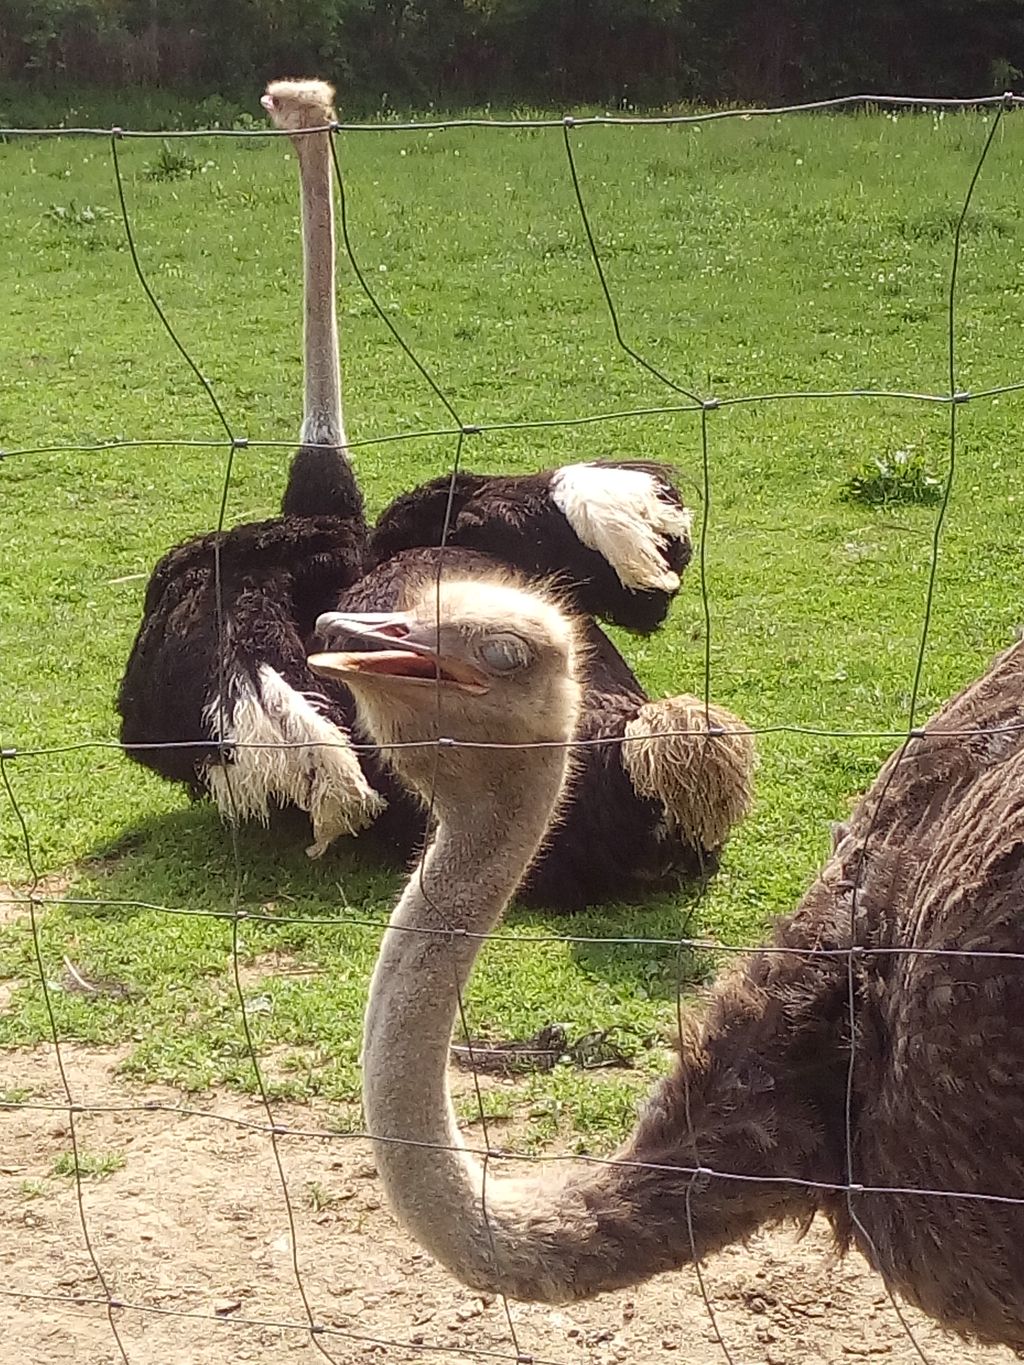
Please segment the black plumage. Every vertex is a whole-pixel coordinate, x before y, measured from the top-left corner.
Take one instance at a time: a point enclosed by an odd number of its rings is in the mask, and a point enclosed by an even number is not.
[[[565,912],[612,900],[641,901],[653,893],[703,879],[716,872],[723,837],[749,806],[752,757],[749,738],[736,719],[713,707],[712,721],[739,732],[712,742],[725,747],[725,760],[710,751],[704,765],[694,751],[708,740],[697,733],[661,739],[667,771],[667,800],[638,792],[631,766],[630,745],[623,742],[631,726],[647,734],[646,715],[656,715],[659,704],[651,702],[619,651],[591,619],[584,617],[582,634],[588,651],[582,667],[583,700],[570,794],[551,833],[518,893],[524,904]],[[340,596],[336,609],[342,612],[385,612],[407,608],[425,582],[438,578],[495,578],[512,562],[456,546],[405,549],[389,557]],[[377,751],[361,747],[360,760],[369,782],[388,803],[365,835],[391,866],[402,867],[423,843],[428,817],[421,804],[398,783]],[[690,811],[706,800],[720,809],[712,838]],[[692,705],[679,722],[698,732],[706,728],[702,705],[692,698]],[[573,575],[563,597],[570,604],[587,581]],[[685,788],[689,778],[705,785],[696,795]],[[330,634],[330,648],[344,650],[345,640]],[[680,791],[670,792],[675,769],[680,769]],[[549,567],[542,563],[535,575],[550,582]],[[323,627],[329,633],[330,614]]]
[[[637,633],[650,633],[664,622],[676,587],[692,556],[689,519],[667,466],[651,462],[595,461],[576,469],[633,471],[649,478],[652,498],[664,505],[666,533],[655,532],[666,575],[676,576],[675,589],[629,588],[606,557],[583,543],[564,512],[553,501],[551,483],[558,470],[520,476],[497,476],[468,472],[439,477],[394,500],[376,522],[369,544],[369,565],[375,567],[409,547],[446,544],[480,551],[530,577],[554,577],[578,612],[597,617]]]
[[[233,758],[211,710],[223,685],[229,692],[232,680],[247,679],[257,688],[262,665],[274,669],[300,693],[321,691],[306,666],[306,644],[319,612],[361,576],[367,531],[357,522],[326,517],[290,517],[249,524],[196,537],[172,549],[156,565],[145,594],[143,617],[118,691],[117,705],[122,721],[120,738],[128,755],[168,780],[183,783],[195,797],[205,793],[208,765]],[[222,617],[218,620],[216,552],[219,546]],[[344,726],[347,710],[327,707],[328,716]]]
[[[348,698],[327,698],[306,667],[306,644],[317,615],[364,572],[368,534],[362,497],[346,454],[335,314],[332,170],[329,134],[303,131],[323,127],[333,119],[333,89],[319,82],[275,82],[262,101],[278,126],[292,132],[300,171],[303,234],[305,395],[301,441],[290,467],[280,518],[201,535],[170,551],[157,565],[147,589],[142,620],[118,694],[122,741],[131,757],[197,795],[209,791],[226,817],[268,819],[275,806],[295,804],[311,816],[317,854],[336,836],[361,828],[381,805],[362,775],[347,738]]]
[[[689,517],[667,468],[653,463],[599,460],[516,477],[469,473],[440,477],[394,500],[369,531],[358,486],[346,453],[337,349],[330,150],[325,133],[304,133],[333,119],[333,91],[319,82],[275,82],[263,100],[278,126],[294,131],[302,191],[305,283],[305,406],[301,446],[292,460],[280,518],[202,535],[170,551],[155,568],[118,698],[122,741],[131,757],[198,796],[209,792],[226,818],[268,820],[275,809],[292,805],[308,813],[314,830],[313,854],[321,854],[335,838],[372,825],[374,843],[391,864],[402,866],[424,836],[424,817],[372,751],[356,754],[349,740],[355,707],[345,687],[312,677],[305,662],[317,617],[334,609],[381,611],[401,607],[426,576],[449,570],[493,575],[506,568],[556,587],[567,606],[584,618],[600,617],[639,633],[662,624],[691,555]],[[685,732],[738,721],[684,697],[651,704],[623,658],[590,618],[584,628],[591,647],[580,740],[610,740],[579,747],[578,780],[559,827],[528,881],[524,893],[532,903],[565,909],[612,898],[633,898],[711,872],[730,826],[747,809],[752,758],[746,734],[725,745]]]

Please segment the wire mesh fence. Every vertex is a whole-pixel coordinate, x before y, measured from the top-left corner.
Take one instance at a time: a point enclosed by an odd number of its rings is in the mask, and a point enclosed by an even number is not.
[[[816,400],[929,404],[948,410],[946,474],[932,532],[927,580],[905,728],[816,727],[779,720],[751,728],[755,734],[788,733],[836,739],[889,739],[898,744],[896,761],[875,803],[860,850],[849,906],[851,948],[809,950],[755,945],[730,946],[701,936],[606,936],[553,933],[531,941],[691,950],[725,955],[754,953],[837,959],[846,965],[850,1045],[845,1102],[845,1178],[837,1183],[719,1170],[703,1162],[694,1138],[692,1164],[664,1168],[687,1177],[685,1212],[693,1264],[715,1346],[727,1362],[736,1359],[704,1278],[693,1223],[693,1200],[712,1182],[797,1186],[843,1196],[850,1221],[872,1245],[859,1213],[864,1197],[914,1196],[930,1200],[1020,1206],[1024,1199],[995,1190],[974,1191],[866,1185],[858,1180],[853,1108],[858,1032],[856,965],[867,957],[997,958],[1024,962],[1024,953],[856,945],[860,890],[873,834],[900,760],[923,734],[920,713],[921,682],[937,593],[939,556],[957,472],[959,416],[965,406],[1024,390],[1024,379],[970,391],[960,387],[958,369],[958,287],[964,226],[996,134],[1024,99],[1011,93],[966,100],[916,100],[884,95],[858,96],[775,109],[727,110],[680,116],[421,120],[387,124],[335,124],[308,133],[329,132],[339,196],[341,239],[348,263],[371,308],[450,418],[443,427],[377,434],[346,443],[350,449],[429,439],[450,440],[452,491],[468,441],[499,432],[581,427],[652,416],[698,414],[701,506],[699,578],[703,615],[703,699],[708,706],[714,693],[713,658],[714,597],[708,581],[707,548],[713,537],[714,414],[723,408]],[[630,341],[607,271],[576,154],[579,138],[608,125],[667,126],[869,107],[902,109],[985,109],[992,113],[954,224],[946,295],[948,387],[940,393],[895,388],[799,389],[718,397],[666,372]],[[92,1306],[105,1310],[115,1359],[134,1361],[122,1325],[136,1313],[174,1317],[186,1324],[226,1322],[216,1315],[137,1300],[115,1288],[120,1272],[94,1234],[83,1176],[80,1127],[90,1115],[160,1114],[252,1132],[268,1142],[287,1226],[287,1246],[299,1312],[288,1318],[231,1312],[232,1337],[270,1327],[305,1342],[330,1361],[340,1349],[384,1349],[393,1353],[545,1363],[519,1340],[515,1307],[503,1299],[505,1347],[459,1346],[411,1330],[402,1337],[329,1325],[306,1283],[316,1246],[298,1234],[293,1187],[302,1158],[293,1151],[300,1139],[335,1144],[388,1140],[362,1130],[346,1132],[281,1120],[251,1023],[243,979],[240,935],[245,924],[282,923],[280,914],[261,914],[244,903],[244,873],[236,826],[226,824],[235,870],[221,909],[161,904],[142,899],[81,897],[48,891],[17,789],[18,767],[72,751],[121,748],[104,737],[57,744],[23,744],[11,733],[0,748],[0,775],[10,815],[20,831],[29,885],[1,901],[25,911],[63,1099],[11,1099],[2,1106],[6,1116],[50,1113],[65,1118],[71,1145],[80,1235],[97,1292],[43,1292],[29,1282],[0,1287],[0,1297],[45,1307]],[[483,127],[498,138],[504,130],[548,130],[561,134],[564,168],[612,334],[622,354],[671,393],[663,405],[512,421],[471,421],[411,345],[379,299],[354,247],[338,137]],[[153,911],[167,918],[197,916],[223,920],[230,926],[230,962],[244,1047],[263,1114],[262,1121],[175,1101],[114,1104],[82,1101],[53,1003],[53,975],[40,932],[40,915],[50,904],[92,909]],[[279,130],[136,131],[118,128],[2,128],[0,139],[76,137],[106,140],[124,236],[137,281],[156,317],[207,400],[220,434],[198,439],[113,438],[81,443],[22,444],[0,451],[0,478],[6,462],[52,453],[204,446],[224,452],[216,530],[224,531],[236,453],[244,448],[289,448],[291,440],[254,440],[238,432],[211,383],[178,335],[142,265],[126,195],[120,148],[129,138],[238,138],[296,136]],[[525,1163],[540,1167],[569,1162],[595,1166],[620,1166],[622,1159],[504,1150],[492,1142],[461,992],[456,985],[482,1141],[467,1148],[484,1162],[484,1220],[489,1168]],[[890,1304],[915,1355],[929,1359],[894,1295]],[[224,631],[219,542],[214,544],[218,629]],[[381,921],[349,912],[344,923],[379,934]],[[681,1032],[685,975],[679,966],[674,1000]],[[515,944],[516,933],[501,931],[467,937]],[[288,915],[290,925],[330,925],[325,917]],[[449,940],[452,932],[439,906],[441,928],[414,930]],[[931,735],[970,736],[977,732],[938,726]],[[461,740],[451,736],[442,744],[501,748]],[[1022,722],[993,727],[990,733],[1013,733]]]

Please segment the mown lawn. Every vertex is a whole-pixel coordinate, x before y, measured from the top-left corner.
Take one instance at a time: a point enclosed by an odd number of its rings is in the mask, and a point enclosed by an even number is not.
[[[570,134],[583,191],[627,341],[672,379],[709,397],[860,388],[948,392],[947,300],[954,228],[993,115],[743,118],[688,128],[579,128]],[[0,462],[0,737],[19,751],[114,738],[113,695],[138,619],[146,572],[167,545],[215,524],[228,452],[209,400],[160,327],[126,252],[108,140],[63,138],[0,144],[1,448],[86,444],[136,436],[166,445],[14,455]],[[249,1020],[275,1090],[336,1104],[339,1123],[355,1124],[361,1011],[382,920],[398,884],[347,851],[310,865],[299,840],[240,833],[238,884],[231,840],[217,819],[104,747],[79,747],[6,763],[38,871],[67,896],[228,913],[226,920],[117,905],[47,907],[39,933],[62,1037],[131,1043],[128,1072],[197,1089],[215,1082],[253,1086],[232,962],[237,945]],[[854,471],[908,449],[942,479],[949,471],[950,407],[911,400],[815,398],[725,407],[707,414],[711,497],[706,552],[712,694],[756,726],[874,731],[906,726],[938,507],[865,508],[840,496]],[[519,423],[684,403],[616,346],[573,194],[561,130],[384,130],[340,135],[353,248],[372,290],[466,424]],[[531,1120],[530,1142],[559,1130],[598,1150],[615,1140],[674,1029],[677,982],[691,987],[711,966],[670,948],[553,942],[548,935],[669,937],[698,932],[732,944],[755,942],[771,917],[792,907],[827,849],[828,831],[892,746],[887,738],[833,738],[775,730],[762,736],[757,805],[708,895],[551,921],[513,912],[514,940],[488,949],[468,1000],[474,1032],[508,1038],[562,1020],[575,1036],[613,1026],[638,1068],[605,1085],[565,1067],[490,1100]],[[120,142],[117,150],[145,275],[241,437],[290,442],[298,428],[301,397],[299,241],[294,157],[283,139]],[[958,409],[957,468],[940,550],[934,612],[921,682],[920,716],[979,671],[1020,621],[1019,393],[972,400]],[[965,226],[956,315],[957,388],[977,391],[1024,378],[1020,341],[1024,316],[1024,132],[1017,113],[999,126]],[[347,419],[370,508],[452,464],[453,435],[374,444],[372,437],[450,427],[451,418],[382,325],[343,259],[340,281]],[[671,459],[699,513],[702,467],[700,414],[672,412],[469,436],[463,463],[486,470],[524,470],[607,455]],[[705,620],[695,564],[664,633],[623,647],[653,694],[702,689]],[[0,1016],[0,1044],[14,1046],[50,1036],[27,919],[12,915],[0,934],[0,976],[22,983]],[[290,450],[250,446],[234,454],[228,522],[274,514]],[[20,887],[29,872],[18,819],[0,792],[0,875]],[[99,993],[66,990],[65,957]],[[235,906],[268,918],[231,923]]]

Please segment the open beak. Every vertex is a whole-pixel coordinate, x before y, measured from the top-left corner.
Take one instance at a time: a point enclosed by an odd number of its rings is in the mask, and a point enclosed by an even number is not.
[[[436,634],[436,627],[424,625],[407,613],[323,613],[316,621],[316,634],[327,643],[335,642],[346,646],[342,651],[313,653],[306,660],[312,672],[322,677],[346,681],[357,675],[361,678],[385,678],[411,684],[445,684],[479,694],[488,690],[488,681],[483,672],[465,660],[449,657],[438,651],[436,638],[431,642],[425,637]]]

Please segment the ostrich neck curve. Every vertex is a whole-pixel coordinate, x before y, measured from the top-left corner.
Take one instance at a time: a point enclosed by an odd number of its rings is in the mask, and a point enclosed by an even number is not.
[[[481,943],[461,930],[486,935],[496,924],[542,840],[565,778],[565,752],[556,748],[502,756],[507,767],[483,800],[441,813],[434,840],[396,907],[383,940],[370,989],[363,1044],[364,1108],[369,1131],[382,1140],[374,1143],[377,1166],[392,1205],[409,1232],[461,1278],[481,1287],[506,1280],[503,1228],[512,1211],[502,1194],[506,1182],[487,1181],[487,1215],[495,1238],[499,1263],[496,1267],[481,1203],[483,1172],[479,1162],[467,1152],[457,1126],[447,1086],[449,1046],[461,992],[469,980]],[[532,1275],[534,1251],[527,1241],[522,1271]],[[523,1188],[517,1182],[513,1202],[522,1202]]]
[[[675,1070],[655,1092],[629,1142],[608,1162],[567,1170],[558,1163],[545,1165],[538,1176],[512,1178],[486,1170],[464,1145],[446,1084],[449,1050],[460,995],[469,979],[484,936],[498,921],[545,835],[567,773],[565,751],[555,747],[499,753],[487,781],[451,809],[440,812],[435,838],[397,905],[383,939],[370,990],[362,1054],[364,1109],[377,1167],[392,1208],[413,1239],[472,1288],[555,1304],[630,1285],[679,1266],[750,1234],[762,1223],[807,1217],[815,1207],[810,1194],[784,1181],[765,1186],[753,1177],[773,1173],[802,1177],[821,1173],[819,1140],[799,1093],[757,1083],[757,1076],[784,1073],[791,1044],[764,1008],[765,993],[740,976],[731,995],[713,1006],[696,1043],[684,1046]],[[739,1181],[694,1179],[694,1166],[745,1174]]]
[[[593,1165],[567,1175],[556,1167],[535,1178],[510,1178],[487,1172],[466,1148],[458,1128],[447,1084],[449,1047],[461,993],[470,977],[483,935],[494,928],[542,840],[564,782],[565,752],[556,748],[502,754],[485,796],[441,813],[435,838],[390,918],[371,985],[363,1043],[364,1109],[378,1170],[392,1207],[410,1235],[470,1287],[555,1303],[626,1285],[681,1264],[753,1228],[773,1211],[747,1197],[747,1186],[727,1188],[716,1197],[705,1191],[688,1211],[690,1173],[671,1170],[671,1164],[694,1165],[692,1139],[679,1141],[681,1123],[668,1112],[677,1102],[677,1087],[666,1087],[617,1165]],[[631,1163],[671,1163],[659,1171]],[[699,1092],[702,1067],[695,1063],[693,1080]],[[723,1156],[715,1143],[701,1155]],[[701,1096],[694,1092],[695,1120]]]

